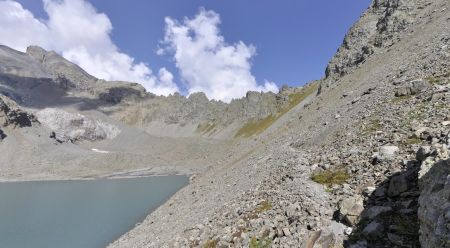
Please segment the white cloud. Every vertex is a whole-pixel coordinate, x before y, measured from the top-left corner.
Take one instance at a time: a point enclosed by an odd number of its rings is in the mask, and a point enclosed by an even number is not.
[[[121,80],[138,82],[144,85],[146,89],[154,93],[167,95],[179,90],[173,80],[173,75],[164,68],[160,69],[158,75],[154,75],[149,67],[143,63],[136,63],[132,57],[120,51],[110,38],[110,34],[112,30],[112,25],[108,17],[102,13],[98,13],[92,5],[84,0],[43,0],[45,10],[49,16],[49,20],[37,20],[31,12],[25,9],[17,2],[10,0],[0,1],[0,43],[24,52],[28,45],[38,45],[50,50],[54,50],[60,53],[69,60],[77,64],[94,76],[108,80]]]
[[[210,98],[227,102],[245,95],[247,91],[277,91],[278,89],[274,83],[266,81],[263,85],[259,85],[256,81],[255,77],[251,74],[251,58],[256,55],[256,50],[254,46],[245,44],[241,41],[235,44],[227,44],[218,27],[220,23],[220,16],[213,11],[208,11],[201,8],[199,14],[191,19],[185,18],[181,23],[169,17],[165,19],[166,24],[165,37],[163,43],[163,50],[157,50],[160,55],[162,51],[169,52],[173,52],[177,68],[180,70],[180,75],[187,84],[188,88],[188,93],[192,93],[202,91]]]

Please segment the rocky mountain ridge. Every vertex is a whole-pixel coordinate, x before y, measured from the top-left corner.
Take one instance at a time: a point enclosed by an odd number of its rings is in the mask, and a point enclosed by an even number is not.
[[[202,92],[186,97],[176,95],[160,97],[145,92],[139,85],[122,82],[104,82],[88,76],[56,54],[32,46],[26,55],[3,47],[0,51],[0,92],[7,108],[0,106],[0,121],[10,118],[10,109],[38,118],[30,127],[0,126],[0,136],[8,135],[0,142],[0,149],[6,152],[0,158],[0,178],[98,177],[123,175],[140,176],[164,172],[189,174],[191,183],[176,194],[135,228],[110,245],[114,247],[328,247],[448,247],[450,238],[449,196],[450,74],[450,3],[446,0],[375,0],[349,32],[337,53],[328,66],[326,78],[313,82],[301,89],[285,88],[278,93],[252,93],[229,104],[208,100]]]
[[[149,217],[140,225],[115,242],[110,247],[347,247],[449,247],[448,189],[449,113],[449,57],[450,10],[449,1],[375,1],[352,29],[330,64],[326,78],[320,81],[321,87],[319,94],[304,107],[291,110],[286,118],[278,121],[278,128],[268,130],[257,137],[259,144],[251,154],[227,165],[225,169],[220,166],[206,172]],[[372,47],[374,52],[358,58],[363,46]]]

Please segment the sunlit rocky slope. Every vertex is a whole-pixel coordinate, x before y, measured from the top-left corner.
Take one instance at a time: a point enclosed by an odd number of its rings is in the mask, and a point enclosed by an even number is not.
[[[343,43],[327,67],[324,78],[300,88],[284,88],[278,93],[248,93],[246,97],[227,104],[208,100],[202,92],[186,97],[178,95],[163,97],[152,95],[137,84],[99,81],[56,54],[31,46],[25,55],[5,47],[0,47],[0,150],[0,178],[5,179],[29,179],[130,176],[169,172],[190,174],[192,182],[150,215],[142,223],[113,243],[112,247],[449,247],[450,199],[449,165],[450,125],[450,3],[446,0],[375,0],[349,31]]]

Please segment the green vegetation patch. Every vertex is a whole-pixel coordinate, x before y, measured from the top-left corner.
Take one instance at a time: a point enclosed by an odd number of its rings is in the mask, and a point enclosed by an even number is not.
[[[213,122],[208,122],[210,123],[199,124],[197,128],[197,132],[203,134],[207,134],[213,132],[217,125],[217,123]]]
[[[381,129],[382,128],[381,121],[378,119],[373,119],[367,124],[363,127],[362,134],[365,135],[375,132]]]
[[[447,72],[439,75],[432,75],[427,77],[426,79],[429,83],[433,84],[444,85],[450,83],[450,71]]]
[[[289,103],[287,107],[283,108],[282,113],[282,114],[286,113],[293,108],[303,101],[309,96],[313,93],[316,92],[319,86],[319,85],[317,82],[306,87],[300,91],[289,95]]]
[[[270,127],[273,123],[300,103],[313,93],[317,91],[319,84],[315,83],[305,87],[305,88],[295,93],[289,95],[289,100],[288,104],[281,109],[276,115],[270,115],[262,119],[258,120],[253,119],[248,122],[241,127],[236,134],[235,137],[243,137],[247,138],[256,135],[260,134]]]
[[[270,115],[265,118],[260,120],[254,121],[254,120],[247,123],[243,126],[241,128],[236,134],[235,137],[251,137],[251,136],[259,134],[263,132],[273,124],[278,118],[272,115]]]
[[[407,95],[405,96],[401,96],[393,98],[391,102],[395,104],[400,103],[401,103],[412,98],[412,95]]]
[[[422,140],[417,137],[415,135],[410,137],[409,137],[406,142],[406,144],[412,145],[417,144],[421,144],[422,142]]]
[[[245,215],[243,219],[247,221],[249,220],[258,218],[258,215],[264,212],[266,212],[272,209],[272,204],[269,200],[265,200],[259,204],[254,210],[249,213]]]
[[[218,241],[219,240],[216,239],[212,240],[208,240],[203,246],[203,248],[215,248],[217,247]]]
[[[345,183],[350,177],[346,170],[342,169],[336,169],[334,170],[327,170],[315,173],[314,172],[311,178],[314,182],[328,186],[337,185],[341,185]]]
[[[264,200],[266,201],[261,202],[258,207],[257,207],[255,211],[256,213],[260,213],[268,211],[272,209],[272,203],[268,200]]]
[[[272,240],[271,239],[267,237],[263,239],[259,240],[255,237],[252,237],[250,241],[249,248],[267,248],[271,247]]]

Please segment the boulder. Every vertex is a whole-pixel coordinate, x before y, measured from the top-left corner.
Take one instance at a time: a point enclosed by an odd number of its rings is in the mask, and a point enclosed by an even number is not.
[[[416,159],[419,161],[424,161],[429,155],[430,157],[431,151],[431,147],[429,146],[421,146],[417,152],[416,155]]]
[[[4,131],[0,129],[0,141],[1,141],[7,137],[7,135],[3,132]]]
[[[388,196],[393,197],[398,196],[402,193],[408,190],[408,183],[407,178],[405,174],[400,174],[402,175],[393,176],[390,181],[388,190],[387,192]]]
[[[363,200],[362,196],[356,195],[358,196],[349,197],[344,199],[339,202],[339,212],[341,217],[345,223],[352,226],[356,224],[359,219],[360,216],[364,209]]]
[[[379,215],[383,213],[389,212],[393,210],[392,209],[391,207],[379,206],[374,206],[365,211],[363,215],[365,219],[366,218],[367,218],[371,220],[375,218]]]
[[[426,82],[426,81],[419,79],[421,80],[417,80],[411,81],[402,86],[397,87],[395,90],[395,96],[399,97],[403,96],[407,96],[419,94],[419,93],[423,92],[429,88],[429,83]]]
[[[420,241],[423,247],[448,247],[450,238],[450,160],[443,160],[433,165],[431,169],[420,179],[421,193],[419,199],[419,205],[418,214],[420,225]]]
[[[367,225],[363,230],[363,234],[364,234],[370,237],[378,237],[383,234],[384,229],[383,225],[375,221],[373,221]]]
[[[397,146],[393,146],[388,145],[380,147],[379,152],[379,157],[381,161],[387,161],[394,160],[396,157],[399,151],[399,149]]]

